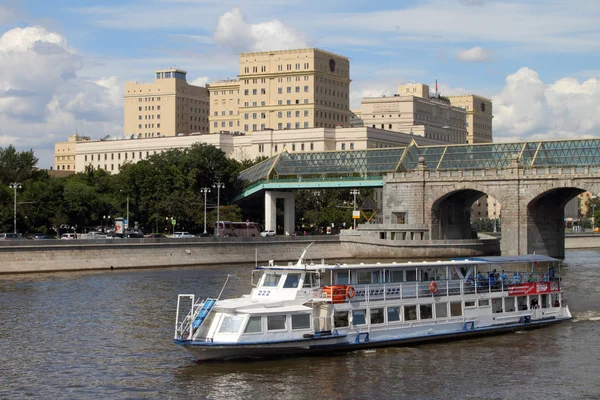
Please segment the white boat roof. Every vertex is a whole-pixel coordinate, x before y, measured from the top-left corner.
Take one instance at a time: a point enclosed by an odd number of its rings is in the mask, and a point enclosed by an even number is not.
[[[383,263],[379,262],[373,263],[345,264],[335,264],[331,265],[327,264],[304,264],[277,265],[259,266],[255,268],[259,270],[316,271],[343,269],[362,269],[385,268],[404,268],[427,267],[433,267],[451,265],[470,265],[493,264],[530,263],[531,262],[559,262],[560,260],[547,256],[532,254],[534,255],[512,256],[488,256],[464,258],[458,258],[446,260],[415,262],[410,261],[406,262],[397,262]]]

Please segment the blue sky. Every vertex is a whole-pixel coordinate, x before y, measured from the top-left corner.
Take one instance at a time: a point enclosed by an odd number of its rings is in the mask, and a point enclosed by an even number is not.
[[[122,0],[118,1],[64,0],[52,3],[40,0],[4,0],[0,9],[0,148],[12,143],[19,149],[34,149],[42,167],[52,166],[53,143],[64,140],[76,130],[97,139],[108,134],[121,134],[123,85],[127,81],[151,81],[154,69],[175,66],[188,70],[188,81],[199,84],[237,76],[239,52],[304,47],[319,47],[351,58],[351,106],[357,108],[362,97],[393,94],[398,83],[421,82],[434,86],[437,77],[443,95],[473,93],[492,98],[495,117],[493,127],[495,141],[589,137],[598,136],[600,125],[600,3],[580,0],[533,0],[529,1],[457,0],[374,1],[252,0]]]

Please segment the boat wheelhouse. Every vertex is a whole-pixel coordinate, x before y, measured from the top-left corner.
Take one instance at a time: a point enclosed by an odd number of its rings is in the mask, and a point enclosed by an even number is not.
[[[184,346],[199,360],[270,356],[360,349],[466,337],[536,328],[570,319],[571,315],[561,292],[560,261],[546,256],[532,255],[509,257],[481,257],[457,260],[391,263],[327,264],[304,263],[303,255],[296,264],[278,266],[273,263],[253,270],[251,294],[233,299],[206,298],[197,300],[195,295],[179,294],[175,328],[175,343]]]

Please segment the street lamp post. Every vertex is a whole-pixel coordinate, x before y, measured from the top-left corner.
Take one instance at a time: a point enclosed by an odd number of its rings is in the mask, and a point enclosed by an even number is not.
[[[352,189],[350,192],[350,194],[352,194],[354,198],[353,202],[353,215],[356,209],[356,196],[361,193],[356,189]],[[354,218],[354,214],[353,216],[353,229],[356,230],[356,218]]]
[[[493,232],[496,232],[497,230],[497,223],[496,206],[496,201],[494,201],[493,205],[494,209],[493,214],[494,219]]]
[[[201,192],[204,193],[204,234],[207,234],[207,222],[206,218],[207,214],[206,215],[207,209],[207,193],[211,192],[210,191],[210,188],[206,187],[202,187],[204,188],[201,188]]]
[[[105,227],[105,222],[106,220],[110,220],[110,215],[104,215],[103,217],[103,221],[102,226],[103,232],[106,232]]]
[[[596,231],[595,230],[595,209],[596,205],[594,204],[592,204],[592,232]]]
[[[218,181],[214,183],[213,183],[212,187],[217,189],[217,218],[216,237],[219,237],[219,230],[220,224],[219,226],[220,220],[220,189],[224,188],[225,186],[223,182]]]
[[[126,193],[126,228],[129,229],[129,223],[130,225],[129,218],[129,195],[130,194]],[[122,188],[120,191],[121,192],[123,192]]]
[[[22,188],[21,184],[17,182],[9,183],[9,187],[14,190],[14,213],[13,217],[14,217],[13,221],[14,227],[14,232],[16,235],[17,231],[17,190]]]
[[[167,224],[168,224],[170,220],[170,222],[172,226],[172,235],[174,235],[175,229],[175,224],[173,224],[174,217],[166,217]]]

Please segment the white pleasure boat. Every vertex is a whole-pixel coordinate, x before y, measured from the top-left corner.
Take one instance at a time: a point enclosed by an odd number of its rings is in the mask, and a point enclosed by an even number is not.
[[[285,266],[270,265],[254,268],[252,275],[253,288],[250,294],[234,299],[202,298],[187,294],[179,294],[175,328],[175,343],[184,346],[199,360],[205,360],[344,351],[438,340],[454,339],[536,328],[571,319],[571,314],[561,294],[560,261],[546,256],[534,255],[507,257],[481,257],[457,260],[391,263],[336,264],[332,265],[308,263],[304,261],[305,250],[298,263]]]

